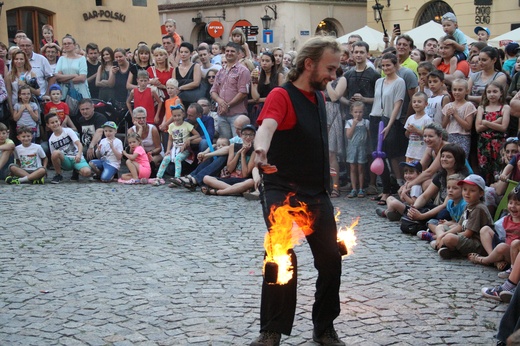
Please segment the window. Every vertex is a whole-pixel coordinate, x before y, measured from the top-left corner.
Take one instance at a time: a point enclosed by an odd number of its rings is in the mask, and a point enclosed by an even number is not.
[[[419,26],[429,22],[430,20],[434,20],[436,22],[440,24],[441,22],[442,15],[448,12],[454,13],[453,9],[444,1],[436,1],[427,4],[422,10],[422,12],[415,26]]]
[[[98,6],[103,6],[102,1],[103,0],[95,0],[95,5]]]
[[[132,0],[133,7],[134,6],[148,7],[147,6],[147,0]]]
[[[35,51],[39,51],[41,44],[41,39],[43,38],[42,31],[42,26],[46,24],[52,25],[52,17],[54,13],[29,7],[20,7],[22,8],[13,9],[6,12],[7,23],[8,27],[8,38],[10,44],[14,44],[14,40],[17,30],[23,30],[33,42]]]

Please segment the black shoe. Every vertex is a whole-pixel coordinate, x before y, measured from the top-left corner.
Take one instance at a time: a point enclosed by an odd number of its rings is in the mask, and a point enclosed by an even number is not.
[[[63,178],[64,177],[60,174],[57,174],[52,178],[51,183],[54,184],[58,184],[62,182]]]
[[[313,341],[314,341],[321,345],[326,346],[345,346],[344,342],[340,340],[334,328],[335,327],[331,327],[327,329],[326,329],[324,333],[320,336],[318,337],[313,331]]]
[[[262,331],[258,337],[249,345],[252,346],[277,346],[280,344],[281,334],[277,332],[267,331]]]
[[[79,181],[79,172],[75,169],[73,169],[71,178],[69,179],[72,181]]]

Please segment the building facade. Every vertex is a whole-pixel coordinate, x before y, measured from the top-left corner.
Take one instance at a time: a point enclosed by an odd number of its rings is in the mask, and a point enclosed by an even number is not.
[[[228,42],[231,31],[237,26],[249,28],[248,43],[252,52],[257,52],[263,47],[271,48],[276,47],[281,47],[285,50],[296,50],[310,37],[320,33],[338,37],[366,25],[366,12],[367,0],[298,0],[276,1],[230,0],[184,1],[170,0],[159,0],[159,11],[161,22],[171,18],[177,22],[177,31],[185,40],[195,44],[202,42]],[[264,27],[261,17],[271,17],[269,28]],[[258,34],[254,34],[258,29]]]
[[[491,32],[491,38],[498,36],[520,27],[520,2],[509,0],[448,0],[444,1],[438,0],[367,0],[367,25],[382,32],[381,22],[375,22],[374,7],[378,3],[383,7],[381,11],[383,22],[390,35],[394,24],[400,24],[402,33],[433,20],[440,23],[441,16],[448,11],[454,13],[457,17],[459,28],[467,35],[475,39],[474,28],[478,26],[488,27]]]
[[[135,47],[139,41],[144,41],[150,44],[154,42],[160,42],[161,34],[157,0],[25,0],[4,0],[0,16],[0,41],[12,45],[17,30],[23,30],[35,44],[35,49],[39,50],[41,39],[43,38],[41,29],[44,24],[51,24],[54,28],[55,39],[59,41],[67,34],[71,34],[82,47],[91,42],[97,43],[101,47],[105,46],[127,48]]]

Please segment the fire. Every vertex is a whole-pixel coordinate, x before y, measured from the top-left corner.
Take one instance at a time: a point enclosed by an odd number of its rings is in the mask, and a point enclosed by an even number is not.
[[[337,238],[338,242],[338,246],[340,250],[341,256],[347,256],[353,253],[353,248],[357,245],[356,241],[357,239],[355,235],[355,227],[358,225],[360,217],[356,217],[358,218],[354,219],[350,226],[341,226],[338,230]],[[339,222],[339,216],[341,213],[338,208],[335,216],[336,222]]]
[[[313,231],[311,227],[313,223],[313,219],[304,202],[297,201],[298,206],[292,207],[289,203],[289,199],[294,196],[294,193],[289,193],[281,206],[272,206],[270,211],[269,218],[271,226],[269,231],[265,236],[264,245],[267,255],[264,261],[264,276],[269,284],[278,284],[282,285],[287,284],[293,276],[293,267],[291,261],[291,257],[288,251],[300,243],[305,236],[310,235]],[[270,269],[278,271],[268,273]],[[276,276],[276,281],[271,277]]]

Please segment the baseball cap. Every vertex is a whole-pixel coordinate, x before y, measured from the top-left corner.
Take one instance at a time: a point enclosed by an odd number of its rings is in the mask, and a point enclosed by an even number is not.
[[[444,21],[450,21],[456,23],[457,23],[457,19],[453,12],[448,12],[443,15],[441,20]]]
[[[490,34],[490,30],[487,27],[477,26],[476,28],[475,26],[474,33],[477,34],[478,34],[479,31],[486,31],[488,35],[492,35]]]
[[[465,183],[470,185],[474,185],[479,187],[482,191],[485,191],[485,187],[486,187],[484,179],[480,176],[475,174],[469,174],[465,179],[458,182],[457,185],[461,185]]]
[[[419,173],[423,172],[422,171],[422,166],[420,162],[421,161],[415,160],[414,161],[408,162],[401,162],[399,165],[403,167],[409,167],[414,169]]]
[[[117,130],[118,128],[115,122],[112,121],[109,121],[105,122],[102,126],[102,128],[107,127],[113,128],[113,129]]]
[[[514,55],[516,52],[520,47],[520,45],[516,42],[510,42],[505,48],[505,52],[509,55]]]
[[[59,84],[53,84],[49,87],[49,91],[57,90],[62,91],[62,89]]]
[[[253,125],[249,124],[248,124],[244,126],[243,126],[241,130],[241,131],[250,130],[256,133],[256,129]]]

